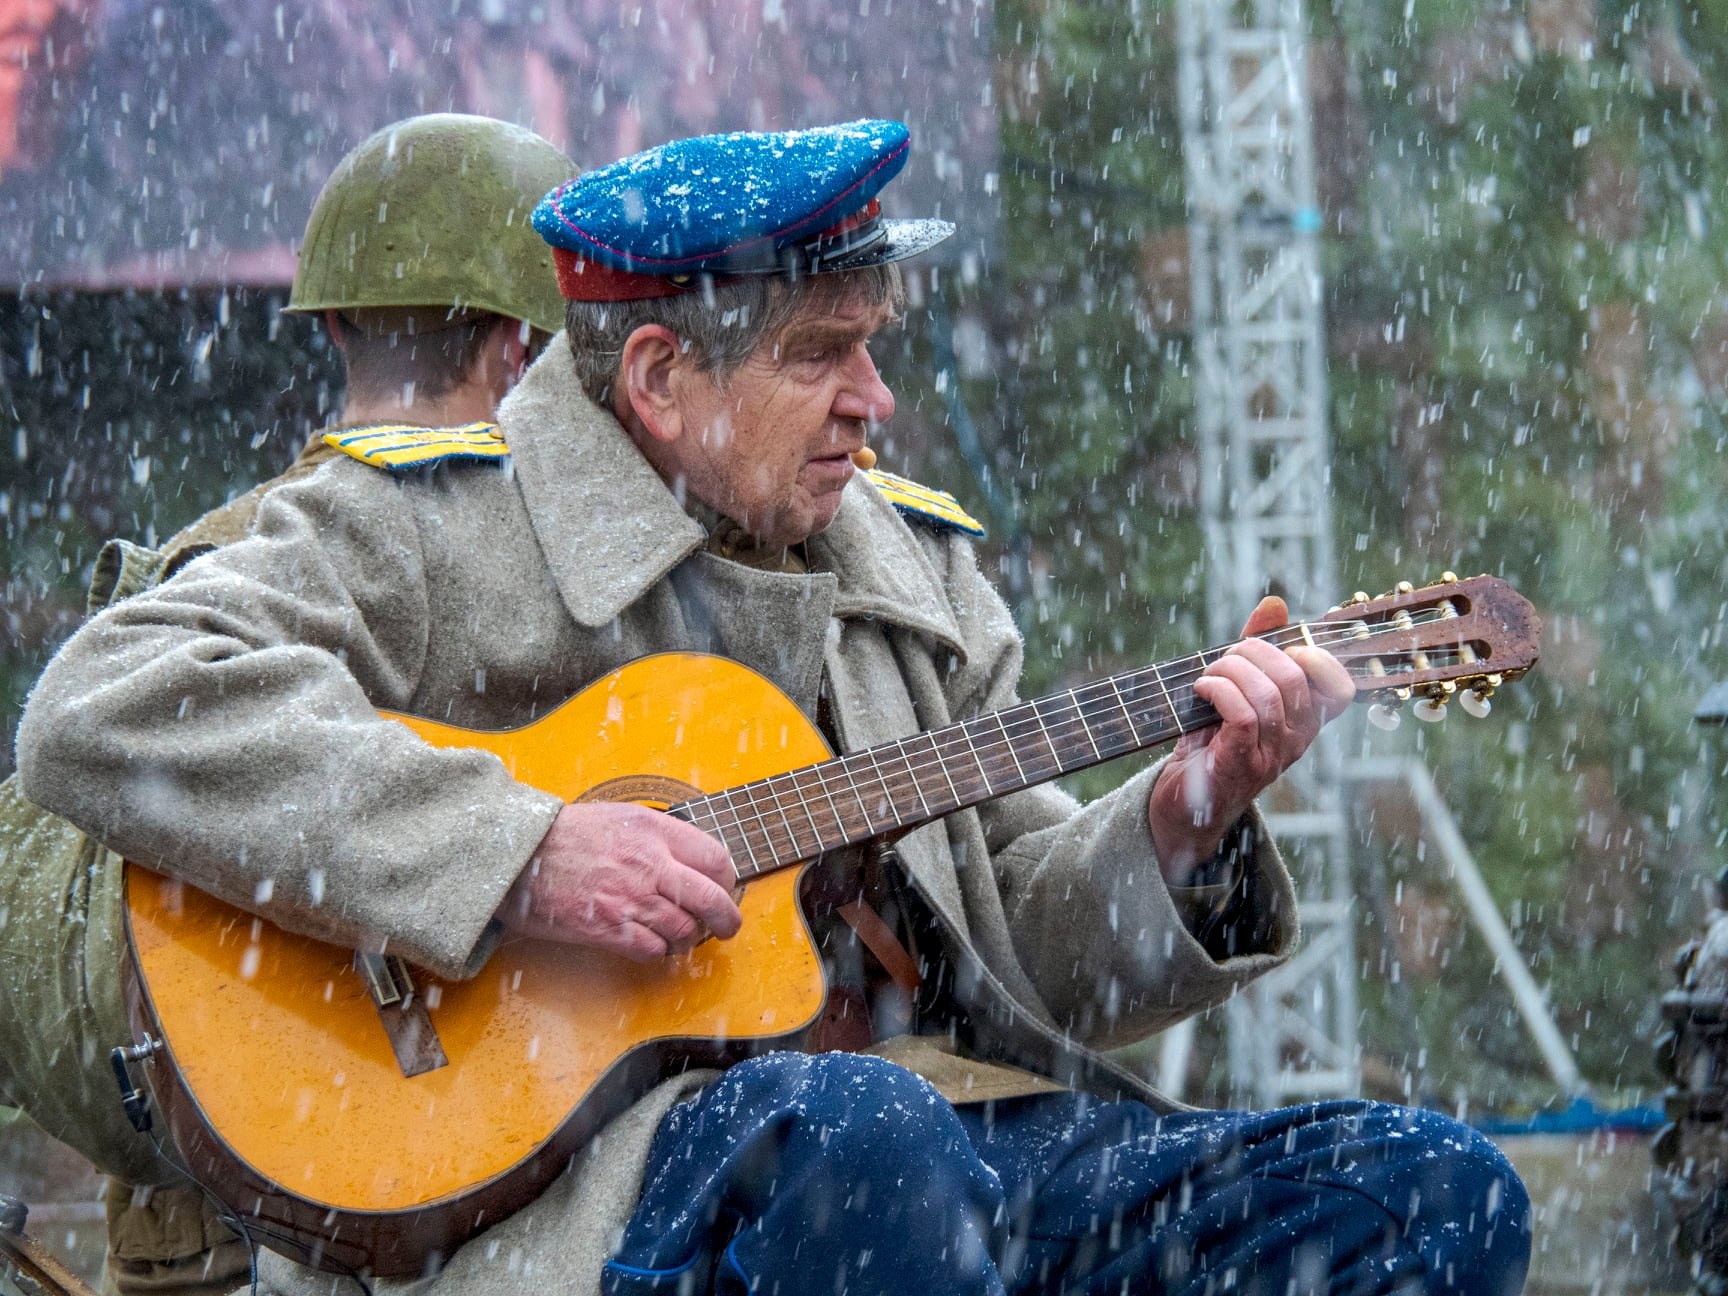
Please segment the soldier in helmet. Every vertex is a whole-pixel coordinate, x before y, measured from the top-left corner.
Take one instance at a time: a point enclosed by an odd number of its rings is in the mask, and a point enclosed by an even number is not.
[[[348,384],[336,428],[392,430],[481,424],[563,319],[549,250],[528,223],[537,199],[576,170],[559,150],[530,131],[483,117],[437,113],[400,122],[375,133],[341,162],[317,199],[306,230],[288,310],[321,315],[344,357]],[[121,860],[69,824],[30,804],[10,778],[0,785],[0,970],[8,994],[0,1023],[0,1102],[18,1107],[109,1175],[109,1271],[120,1292],[222,1293],[244,1279],[248,1256],[199,1191],[184,1183],[124,1117],[107,1057],[111,1048],[130,1039],[122,995]],[[285,473],[196,521],[156,551],[112,543],[99,561],[90,599],[92,611],[154,584],[192,556],[243,537],[265,495],[340,453],[317,434]]]

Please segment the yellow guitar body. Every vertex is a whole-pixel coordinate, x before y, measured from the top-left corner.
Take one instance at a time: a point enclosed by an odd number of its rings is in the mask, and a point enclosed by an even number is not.
[[[573,1115],[658,1041],[713,1041],[718,1049],[792,1037],[819,1017],[826,996],[821,964],[795,897],[802,867],[770,873],[744,888],[742,932],[729,941],[708,940],[687,956],[646,965],[562,944],[507,940],[472,981],[446,981],[415,970],[415,983],[449,1064],[405,1077],[351,951],[285,931],[178,882],[128,864],[127,898],[144,1025],[160,1038],[195,1116],[166,1103],[182,1154],[215,1177],[242,1178],[245,1194],[280,1189],[281,1200],[257,1211],[261,1226],[378,1272],[417,1272],[427,1249],[441,1249],[537,1193],[579,1142],[673,1065],[654,1063],[584,1114],[572,1139]],[[728,660],[691,654],[667,654],[640,660],[605,676],[549,715],[516,730],[478,732],[395,715],[434,746],[481,748],[497,754],[517,779],[565,799],[634,800],[661,806],[827,759],[829,747],[797,707],[760,676]],[[151,1065],[153,1088],[163,1106],[163,1066]]]

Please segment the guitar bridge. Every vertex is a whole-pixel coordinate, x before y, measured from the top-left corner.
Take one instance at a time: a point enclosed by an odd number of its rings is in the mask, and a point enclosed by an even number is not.
[[[354,963],[366,985],[404,1077],[412,1077],[448,1065],[448,1060],[429,1015],[423,996],[417,994],[408,964],[397,956],[356,952]]]
[[[414,989],[412,977],[407,964],[397,956],[356,952],[355,964],[367,984],[368,990],[376,1005],[381,1008],[402,1002],[412,995]]]

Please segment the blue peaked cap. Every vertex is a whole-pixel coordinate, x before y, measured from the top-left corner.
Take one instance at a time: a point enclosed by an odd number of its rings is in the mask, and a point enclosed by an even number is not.
[[[568,298],[602,300],[680,292],[703,275],[799,274],[825,273],[896,261],[923,251],[953,233],[952,223],[936,220],[890,220],[880,217],[875,196],[904,167],[910,148],[907,128],[897,121],[861,120],[852,123],[786,132],[740,132],[676,140],[578,177],[548,194],[533,212],[533,227],[557,252],[560,284]]]

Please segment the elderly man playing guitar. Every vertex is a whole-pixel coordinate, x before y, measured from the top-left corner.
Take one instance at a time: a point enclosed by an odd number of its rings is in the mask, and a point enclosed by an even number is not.
[[[1019,637],[972,555],[977,526],[952,497],[869,467],[866,436],[894,410],[867,348],[901,304],[897,263],[948,236],[947,223],[885,219],[875,198],[908,157],[904,127],[868,121],[817,130],[680,140],[578,178],[550,193],[533,220],[554,249],[568,326],[487,426],[339,435],[342,459],[266,500],[253,535],[94,619],[46,670],[19,729],[25,791],[128,857],[142,1067],[175,1153],[275,1251],[264,1276],[276,1291],[330,1290],[330,1271],[432,1292],[1471,1293],[1517,1293],[1528,1257],[1528,1199],[1509,1165],[1478,1135],[1439,1115],[1356,1101],[1257,1113],[1182,1110],[1101,1054],[1216,1004],[1287,957],[1297,931],[1292,883],[1251,804],[1357,691],[1318,624],[1285,630],[1283,605],[1268,599],[1231,648],[1021,704]],[[1047,780],[1176,737],[1171,757],[1083,807]]]

